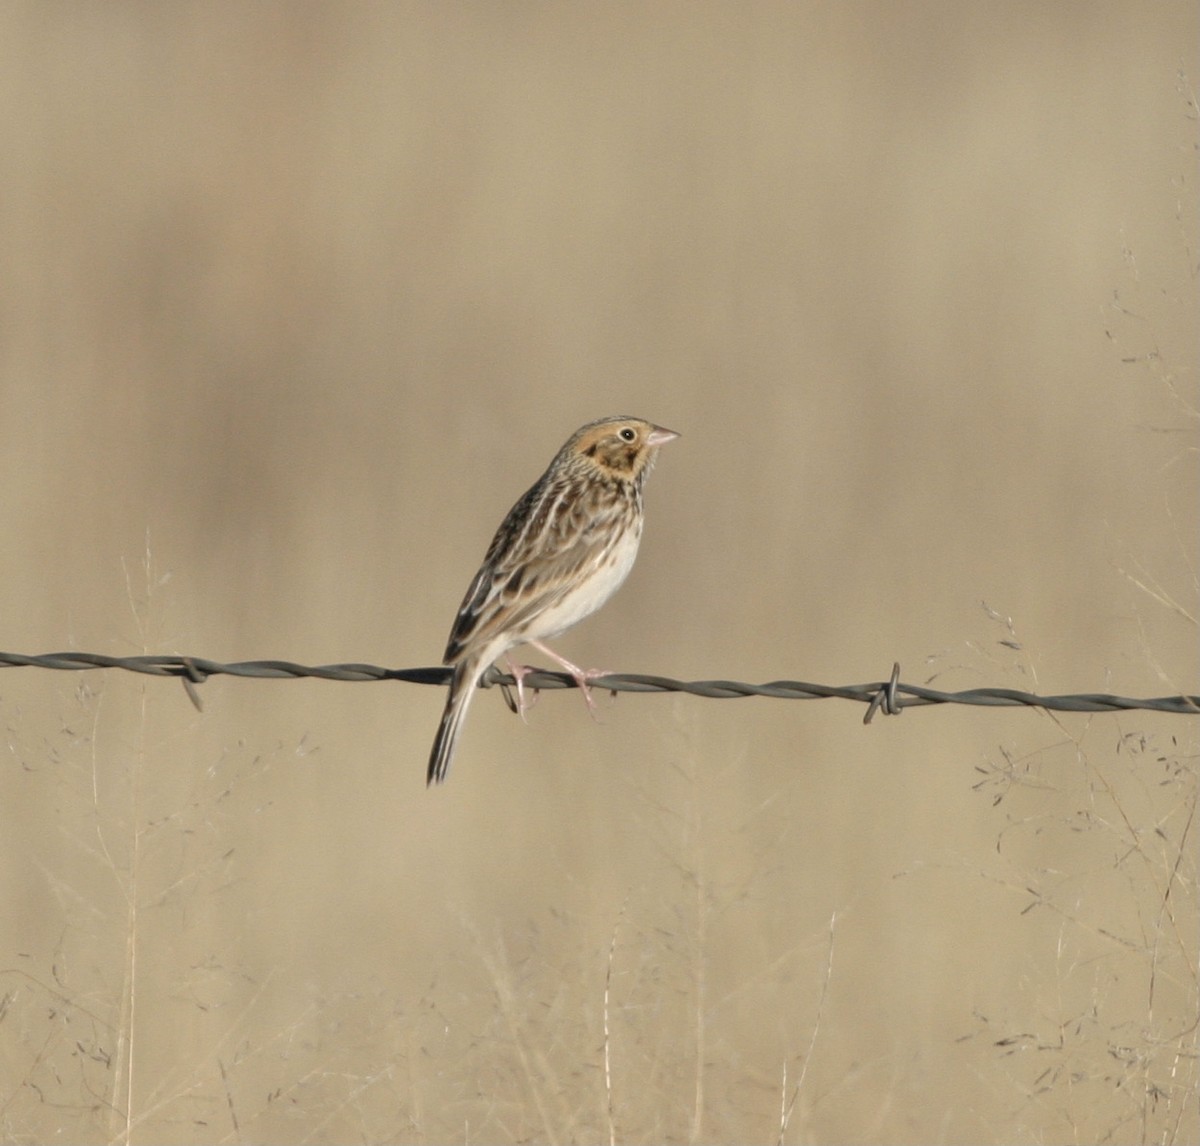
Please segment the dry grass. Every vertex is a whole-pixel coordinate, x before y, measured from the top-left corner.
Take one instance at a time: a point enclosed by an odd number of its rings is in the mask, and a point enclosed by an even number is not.
[[[854,906],[806,936],[782,927],[779,943],[729,962],[744,927],[788,911],[771,859],[776,839],[764,839],[758,867],[732,881],[716,874],[728,832],[754,830],[709,795],[687,764],[680,764],[679,805],[662,805],[641,794],[639,819],[656,840],[657,865],[611,914],[550,912],[513,931],[484,932],[464,916],[454,954],[410,997],[380,978],[336,994],[240,964],[237,937],[219,923],[246,863],[222,838],[235,827],[228,805],[259,799],[285,754],[238,749],[214,764],[184,798],[167,800],[157,776],[170,760],[139,735],[130,748],[118,796],[108,795],[95,763],[107,699],[81,688],[57,744],[36,753],[16,743],[20,720],[9,722],[10,745],[23,768],[19,792],[54,804],[62,833],[36,857],[55,902],[41,913],[62,927],[48,962],[16,949],[3,977],[5,1138],[40,1141],[52,1130],[75,1141],[441,1141],[815,1141],[830,1109],[851,1102],[867,1117],[864,1140],[890,1140],[919,1065],[894,1048],[828,1076],[822,1062],[841,1059],[826,1031],[852,1020],[856,987],[839,966],[840,930],[858,923]],[[1195,759],[1174,736],[1122,730],[1119,718],[1097,716],[1072,733],[1060,728],[1036,748],[998,753],[974,789],[995,833],[992,861],[927,861],[895,876],[958,905],[1000,888],[993,938],[1014,953],[1005,976],[978,982],[975,1005],[948,1040],[996,1122],[975,1127],[999,1140],[1186,1142],[1197,1124]],[[138,686],[148,732],[160,684]]]

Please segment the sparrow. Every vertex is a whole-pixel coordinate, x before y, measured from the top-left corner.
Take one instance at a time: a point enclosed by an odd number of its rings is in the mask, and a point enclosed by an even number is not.
[[[643,487],[660,447],[680,435],[636,417],[607,417],[585,424],[568,439],[539,479],[510,510],[497,531],[455,617],[442,662],[453,668],[445,707],[429,759],[427,785],[445,780],[465,716],[481,677],[491,664],[518,644],[530,645],[552,659],[574,677],[591,709],[589,683],[604,672],[581,670],[544,644],[600,609],[624,582],[636,558],[643,527]],[[510,666],[517,680],[520,711],[525,708],[521,680],[531,669]]]

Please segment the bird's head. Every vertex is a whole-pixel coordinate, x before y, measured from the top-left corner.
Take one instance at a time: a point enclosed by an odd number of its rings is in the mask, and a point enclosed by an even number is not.
[[[678,433],[635,417],[608,417],[588,424],[577,431],[563,448],[563,455],[590,463],[612,478],[628,481],[638,478],[652,462],[659,447],[679,437]]]

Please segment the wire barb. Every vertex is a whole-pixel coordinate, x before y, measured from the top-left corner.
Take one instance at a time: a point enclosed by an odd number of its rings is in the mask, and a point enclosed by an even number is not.
[[[195,685],[203,682],[206,678],[206,674],[201,673],[196,667],[192,658],[185,656],[180,659],[184,670],[180,677],[186,694],[198,712],[203,712],[203,704]]]
[[[878,691],[872,698],[868,709],[863,718],[863,725],[870,724],[877,710],[882,709],[885,715],[894,715],[899,716],[902,712],[902,707],[897,697],[897,691],[899,680],[900,666],[898,661],[893,664],[892,672],[888,682],[881,684]]]
[[[864,722],[868,724],[878,710],[896,716],[903,708],[952,703],[979,706],[1027,706],[1059,711],[1098,712],[1141,710],[1200,716],[1200,695],[1181,695],[1139,699],[1103,694],[1043,696],[1006,688],[981,688],[949,693],[899,681],[899,663],[894,664],[889,681],[858,685],[832,686],[783,679],[760,684],[722,680],[683,681],[654,675],[615,673],[597,678],[591,685],[611,692],[680,693],[715,699],[758,697],[803,700],[837,698],[868,704]],[[346,682],[389,681],[446,686],[453,670],[446,666],[394,669],[359,663],[308,666],[273,659],[224,664],[199,657],[168,655],[117,657],[94,653],[66,652],[35,655],[0,652],[0,668],[31,667],[67,671],[117,669],[156,676],[181,678],[188,693],[199,708],[196,686],[211,676],[224,675],[262,679],[312,678]],[[525,687],[535,689],[577,688],[575,680],[567,673],[538,669],[524,676]],[[493,666],[481,677],[481,687],[514,687],[515,678]]]

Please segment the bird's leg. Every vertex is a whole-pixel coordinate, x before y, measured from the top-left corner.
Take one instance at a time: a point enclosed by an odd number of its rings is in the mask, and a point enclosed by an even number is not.
[[[564,658],[539,641],[529,640],[527,643],[555,661],[573,678],[581,691],[589,712],[595,720],[599,721],[596,705],[591,693],[591,683],[597,679],[609,675],[609,670],[592,669],[584,670]]]
[[[505,662],[510,674],[514,677],[517,696],[517,705],[515,710],[524,723],[528,723],[524,715],[535,704],[540,692],[535,689],[533,693],[533,699],[527,702],[523,679],[533,670],[531,666],[518,665],[509,657],[505,655]]]

